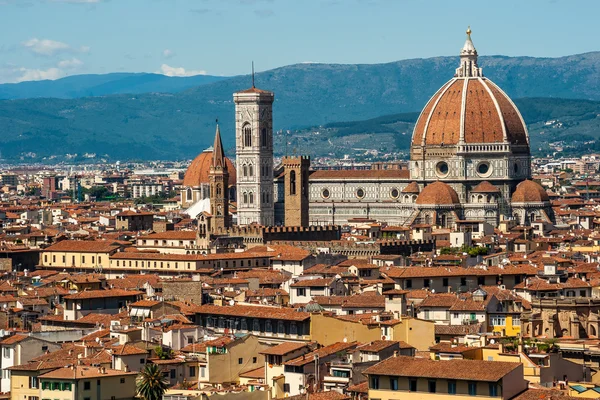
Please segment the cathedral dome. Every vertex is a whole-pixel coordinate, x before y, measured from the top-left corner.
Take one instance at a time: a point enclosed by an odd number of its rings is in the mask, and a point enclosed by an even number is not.
[[[185,173],[183,182],[183,186],[188,187],[197,187],[209,183],[209,175],[210,169],[213,159],[213,149],[209,148],[198,155],[191,163]],[[228,183],[229,186],[236,186],[236,169],[232,162],[226,157],[226,163],[229,176]]]
[[[528,145],[528,135],[526,126],[517,108],[508,96],[495,84],[483,76],[481,69],[477,65],[477,54],[470,37],[471,30],[468,30],[466,43],[461,51],[461,65],[456,71],[455,77],[441,87],[428,102],[419,117],[415,126],[412,139],[412,146],[472,144],[493,144],[506,143],[514,145]]]
[[[537,183],[533,181],[529,180],[525,180],[518,184],[514,193],[513,194],[511,199],[512,203],[540,203],[549,201],[549,197],[547,193],[543,187]]]
[[[461,204],[457,193],[452,187],[445,183],[438,181],[436,181],[424,187],[423,189],[416,199],[416,204],[425,205],[450,205]]]

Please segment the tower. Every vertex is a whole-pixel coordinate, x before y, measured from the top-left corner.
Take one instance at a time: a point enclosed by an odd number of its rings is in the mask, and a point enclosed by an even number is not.
[[[209,171],[210,199],[210,208],[212,216],[212,222],[211,227],[213,231],[222,232],[230,226],[229,221],[229,210],[228,187],[229,175],[220,134],[220,130],[217,124],[212,156],[212,162]]]
[[[253,84],[252,88],[235,93],[234,97],[236,118],[236,145],[237,183],[237,201],[238,225],[247,225],[253,223],[269,226],[274,224],[273,179],[273,142],[272,107],[274,99],[274,93],[258,89]]]
[[[284,169],[284,194],[285,226],[300,226],[305,227],[309,226],[309,179],[310,157],[306,156],[296,156],[294,157],[284,157],[282,161]]]

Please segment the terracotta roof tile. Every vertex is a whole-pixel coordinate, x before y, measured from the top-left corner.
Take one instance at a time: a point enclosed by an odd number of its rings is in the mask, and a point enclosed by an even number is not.
[[[494,361],[472,360],[462,360],[438,361],[427,359],[414,358],[403,356],[391,357],[367,369],[363,372],[368,375],[379,375],[413,377],[419,377],[437,379],[451,379],[490,382],[496,382],[500,380],[509,373],[515,369],[521,367],[521,363]]]

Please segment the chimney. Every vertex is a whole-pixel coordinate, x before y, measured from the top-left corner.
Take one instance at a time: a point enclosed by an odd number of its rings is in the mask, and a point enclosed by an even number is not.
[[[394,351],[393,356],[396,357],[398,356],[398,351],[396,351],[398,350]]]
[[[124,367],[124,372],[130,372],[129,368],[127,364],[125,364]]]

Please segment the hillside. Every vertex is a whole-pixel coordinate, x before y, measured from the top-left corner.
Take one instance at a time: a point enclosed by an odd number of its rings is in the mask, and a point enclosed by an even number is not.
[[[414,125],[419,113],[402,113],[383,116],[367,120],[340,122],[311,127],[292,131],[288,134],[282,133],[275,136],[275,143],[281,154],[286,154],[285,142],[288,141],[287,154],[310,154],[314,157],[332,155],[340,158],[347,154],[356,160],[364,160],[376,158],[396,157],[395,153],[403,153],[407,157]],[[531,146],[533,155],[546,155],[560,150],[563,155],[578,155],[592,151],[600,151],[600,102],[584,100],[537,98],[524,98],[514,100],[528,125]]]
[[[219,76],[199,75],[188,77],[171,77],[159,74],[145,73],[111,73],[105,74],[76,75],[55,80],[32,81],[13,84],[0,84],[0,99],[54,98],[61,98],[65,99],[128,93],[134,94],[155,92],[174,93],[198,86],[219,81],[228,78]]]
[[[249,86],[250,78],[246,76],[225,79],[175,93],[116,94],[108,96],[71,99],[29,99],[0,101],[0,126],[4,127],[0,140],[2,157],[13,158],[27,151],[35,153],[37,157],[88,152],[109,155],[111,159],[142,158],[158,158],[179,159],[191,157],[212,144],[215,118],[219,118],[226,147],[233,147],[234,106],[231,93]],[[406,60],[385,64],[361,65],[301,64],[288,66],[256,74],[257,87],[275,91],[274,122],[276,130],[298,129],[341,121],[366,120],[384,115],[419,111],[431,95],[452,76],[458,61],[457,57],[438,57],[427,59]],[[479,57],[484,73],[502,87],[512,98],[533,97],[583,99],[591,101],[576,101],[529,99],[519,102],[528,124],[532,124],[532,141],[538,144],[533,134],[539,129],[543,138],[539,143],[548,143],[571,130],[590,129],[589,135],[596,135],[592,128],[594,120],[583,123],[582,118],[597,111],[596,100],[600,100],[600,52],[558,58],[494,57]],[[403,149],[409,141],[411,120],[397,121],[388,143]],[[577,118],[565,131],[540,129],[534,124],[554,118]],[[365,136],[351,140],[342,134],[345,141],[333,143],[340,148],[367,147],[374,145]],[[280,139],[279,153],[285,151],[285,141]],[[97,87],[114,84],[109,81],[92,86]],[[380,130],[391,129],[387,123]]]

